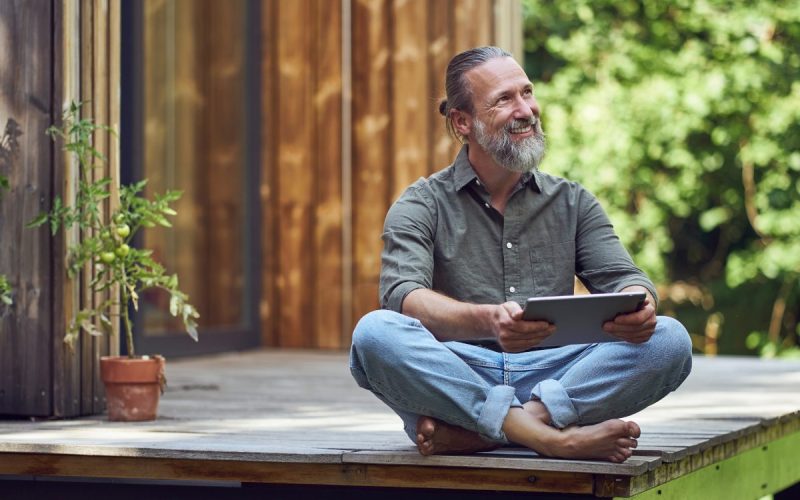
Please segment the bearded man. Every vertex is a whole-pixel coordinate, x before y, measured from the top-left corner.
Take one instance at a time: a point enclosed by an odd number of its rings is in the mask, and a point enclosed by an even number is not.
[[[380,290],[382,308],[363,317],[354,331],[349,367],[358,384],[374,393],[402,418],[406,432],[423,455],[485,451],[513,442],[550,457],[625,461],[636,447],[641,428],[634,422],[619,420],[654,403],[681,385],[691,368],[691,344],[685,328],[676,320],[656,315],[657,297],[654,285],[632,261],[596,198],[579,184],[541,172],[538,167],[544,155],[545,141],[533,85],[509,53],[495,47],[480,47],[459,54],[450,61],[445,78],[446,98],[439,106],[449,131],[465,144],[452,165],[410,186],[389,210],[385,221]],[[572,294],[576,275],[591,293],[640,291],[646,293],[644,307],[603,324],[603,330],[622,341],[551,348],[536,348],[556,327],[544,321],[523,321],[521,303],[529,297]]]

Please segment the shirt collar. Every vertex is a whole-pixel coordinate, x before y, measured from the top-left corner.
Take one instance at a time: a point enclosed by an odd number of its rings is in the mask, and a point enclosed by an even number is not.
[[[475,182],[478,178],[468,158],[468,144],[464,144],[460,150],[454,162],[454,188],[459,191],[472,182]],[[523,174],[520,180],[521,184],[526,185],[541,193],[541,181],[539,177],[541,174],[537,169]]]

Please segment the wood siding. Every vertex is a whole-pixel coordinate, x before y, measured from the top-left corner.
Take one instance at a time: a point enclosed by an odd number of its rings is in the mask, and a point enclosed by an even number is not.
[[[44,133],[46,128],[59,120],[63,107],[71,101],[87,101],[83,113],[99,122],[116,126],[119,122],[119,25],[118,2],[105,0],[66,0],[62,2],[41,0],[0,2],[0,32],[4,36],[0,58],[0,117],[4,124],[13,119],[20,126],[19,148],[4,172],[9,178],[12,188],[0,204],[0,233],[2,237],[0,271],[8,276],[14,291],[11,308],[0,308],[0,414],[70,416],[97,413],[105,407],[102,385],[99,380],[99,356],[116,352],[117,336],[96,338],[83,336],[72,351],[63,344],[65,326],[77,309],[103,298],[86,292],[84,285],[95,270],[88,266],[76,280],[66,280],[64,271],[64,249],[82,236],[75,231],[51,237],[48,228],[26,229],[25,224],[41,212],[51,208],[54,196],[59,195],[67,202],[75,195],[76,165]],[[111,176],[114,186],[118,186],[118,143],[105,136],[97,135],[94,146],[109,158],[107,171],[96,171],[97,176]]]
[[[386,210],[408,184],[451,163],[458,146],[446,136],[443,121],[436,111],[446,64],[453,55],[467,47],[496,43],[520,52],[519,38],[508,33],[522,33],[517,0],[266,0],[259,3],[260,21],[260,263],[258,307],[263,346],[347,349],[354,324],[364,313],[377,308],[382,226]],[[3,157],[2,172],[13,186],[0,203],[0,273],[7,274],[14,289],[14,306],[0,308],[0,414],[71,416],[99,412],[105,406],[97,369],[99,355],[117,353],[118,337],[82,337],[72,352],[62,342],[66,325],[78,309],[103,298],[87,292],[85,285],[95,271],[90,265],[76,280],[67,280],[64,271],[64,250],[83,236],[74,230],[51,237],[46,229],[28,230],[23,226],[41,211],[50,209],[55,194],[70,200],[76,189],[76,165],[43,133],[70,101],[84,101],[83,115],[118,129],[120,101],[120,58],[120,0],[10,0],[0,2],[0,127],[12,120],[20,126],[19,149]],[[235,182],[219,173],[197,181],[186,195],[207,197],[207,221],[191,236],[215,254],[218,268],[230,275],[241,272],[226,243],[232,236],[208,227],[223,227],[232,216],[218,199],[231,199],[231,192],[221,192]],[[203,142],[227,154],[224,123],[205,123],[197,111],[180,109],[175,117],[201,128]],[[244,38],[217,30],[206,44],[185,50],[203,50],[222,62]],[[195,274],[181,278],[217,289],[220,302],[202,307],[221,317],[234,311],[222,271],[218,282],[207,283]],[[96,136],[95,146],[109,158],[108,171],[96,173],[119,183],[119,143],[113,138]],[[213,24],[229,22],[224,2],[191,3],[192,7],[205,9]],[[204,82],[204,66],[185,66],[178,77]],[[232,92],[233,80],[212,91],[224,94]],[[219,101],[216,115],[234,114]],[[181,151],[196,145],[175,139]],[[180,48],[195,41],[178,40]],[[202,155],[199,149],[186,158]]]
[[[437,108],[444,91],[444,72],[452,55],[477,45],[498,44],[521,55],[521,6],[515,0],[301,0],[294,2],[271,0],[262,4],[262,234],[262,289],[260,311],[263,344],[273,347],[348,348],[355,321],[378,306],[378,286],[383,219],[389,206],[410,183],[450,164],[459,147],[447,135]]]

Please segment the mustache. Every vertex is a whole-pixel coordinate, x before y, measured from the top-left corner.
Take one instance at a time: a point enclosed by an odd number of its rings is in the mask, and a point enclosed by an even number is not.
[[[523,119],[515,119],[508,123],[504,128],[505,132],[510,132],[512,129],[524,127],[531,126],[538,131],[540,122],[539,118],[534,115],[529,118]]]

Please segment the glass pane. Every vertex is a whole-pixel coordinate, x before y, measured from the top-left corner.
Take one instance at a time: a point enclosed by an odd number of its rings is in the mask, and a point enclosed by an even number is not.
[[[147,194],[162,193],[169,189],[180,189],[184,194],[175,207],[178,214],[173,220],[174,230],[155,228],[144,231],[144,247],[154,249],[154,257],[180,278],[180,286],[200,312],[200,329],[238,327],[243,321],[243,296],[245,292],[243,230],[245,219],[245,198],[244,193],[246,137],[245,128],[245,1],[149,0],[144,4],[142,20],[142,109],[143,143],[141,177],[149,179]],[[143,295],[138,321],[144,335],[153,336],[180,333],[182,324],[168,314],[168,295],[159,291]]]

